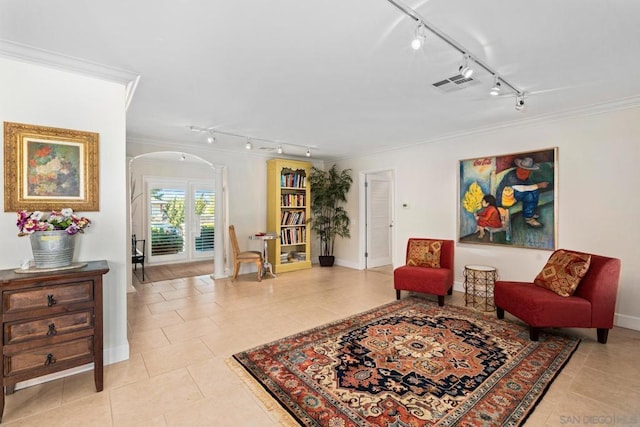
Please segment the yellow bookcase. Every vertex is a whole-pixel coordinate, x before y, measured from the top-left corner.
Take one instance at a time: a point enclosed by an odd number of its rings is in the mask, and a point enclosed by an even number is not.
[[[281,238],[268,241],[268,258],[276,273],[280,273],[311,268],[310,239],[310,227],[307,222],[310,215],[310,188],[308,179],[311,169],[310,162],[282,159],[272,159],[267,161],[267,231],[277,233]]]

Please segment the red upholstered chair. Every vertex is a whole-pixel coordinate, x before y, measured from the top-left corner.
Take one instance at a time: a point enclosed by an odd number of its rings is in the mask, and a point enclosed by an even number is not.
[[[501,281],[496,281],[494,291],[494,297],[498,318],[503,320],[505,310],[528,324],[530,329],[530,337],[531,341],[537,341],[540,328],[555,327],[597,328],[597,337],[599,342],[605,344],[608,336],[608,332],[613,326],[614,313],[617,295],[621,264],[619,259],[591,254],[591,262],[586,274],[582,278],[574,294],[570,296],[561,296],[552,291],[529,282]]]
[[[409,238],[407,245],[406,265],[399,267],[394,270],[394,287],[396,290],[396,298],[400,300],[401,290],[432,294],[437,295],[439,307],[444,305],[444,296],[452,294],[453,285],[454,251],[454,240],[416,238]],[[411,262],[410,258],[415,258],[416,255],[415,250],[410,254],[412,246],[415,241],[419,245],[423,242],[428,242],[431,241],[442,241],[440,249],[440,268],[427,267]]]

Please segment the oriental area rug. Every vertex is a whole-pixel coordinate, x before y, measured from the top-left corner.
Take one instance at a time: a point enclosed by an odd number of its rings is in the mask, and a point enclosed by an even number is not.
[[[394,302],[372,310],[235,354],[234,358],[300,425],[337,427],[360,426],[387,426],[391,427],[521,425],[578,346],[578,339],[542,333],[538,342],[530,341],[527,326],[490,317],[462,307],[448,306],[440,307],[435,303],[415,297]]]

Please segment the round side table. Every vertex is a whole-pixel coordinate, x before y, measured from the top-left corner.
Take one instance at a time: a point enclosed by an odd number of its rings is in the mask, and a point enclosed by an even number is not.
[[[491,311],[495,310],[494,297],[494,285],[497,278],[497,271],[495,267],[480,265],[466,265],[464,271],[465,306],[471,304],[472,307],[481,309],[484,311]]]

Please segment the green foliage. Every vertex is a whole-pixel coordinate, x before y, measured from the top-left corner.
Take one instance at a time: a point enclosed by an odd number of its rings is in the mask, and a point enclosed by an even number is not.
[[[202,225],[200,231],[200,237],[195,237],[195,247],[196,251],[213,251],[214,247],[215,229],[213,225]]]
[[[181,252],[184,247],[184,240],[178,229],[163,227],[152,227],[151,231],[152,251],[152,255],[158,255],[175,254]]]
[[[204,195],[202,193],[199,198],[195,201],[195,211],[196,215],[202,215],[207,205],[207,201],[204,199]]]
[[[164,209],[164,213],[167,215],[168,221],[171,225],[177,228],[180,228],[184,222],[185,216],[184,200],[182,199],[174,198],[165,205]]]
[[[350,219],[346,210],[340,205],[346,202],[346,196],[352,184],[351,169],[338,171],[335,164],[326,172],[313,166],[309,178],[311,193],[311,207],[312,217],[310,221],[312,229],[317,235],[321,243],[321,256],[333,256],[335,239],[338,236],[343,238],[350,237],[349,225]]]

